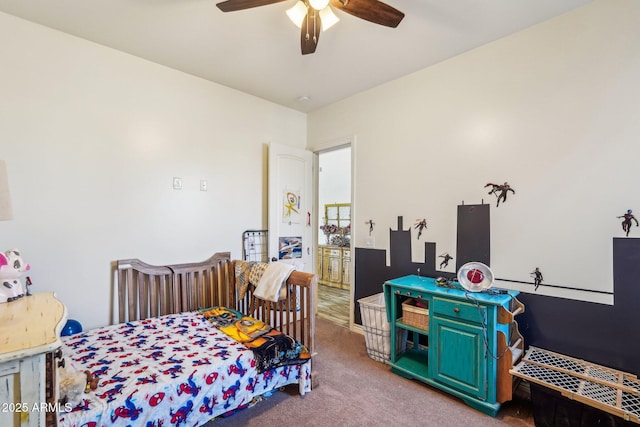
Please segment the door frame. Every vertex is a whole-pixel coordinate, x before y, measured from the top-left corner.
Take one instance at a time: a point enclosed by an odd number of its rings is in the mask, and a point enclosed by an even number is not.
[[[355,198],[355,178],[356,164],[355,160],[356,146],[356,135],[344,137],[335,139],[325,143],[309,147],[308,148],[313,154],[313,191],[315,195],[313,203],[313,209],[315,213],[320,212],[319,199],[319,154],[343,148],[350,147],[351,151],[351,163],[350,167],[351,183],[350,193],[351,213],[351,232],[350,247],[351,255],[350,284],[349,290],[350,294],[349,301],[349,329],[354,331],[354,317],[355,273],[355,258],[354,243],[357,230],[355,223],[357,208],[354,202]],[[317,260],[318,232],[320,224],[318,222],[318,215],[314,214],[312,220],[314,235],[313,256],[314,262]],[[314,263],[314,271],[316,267]]]

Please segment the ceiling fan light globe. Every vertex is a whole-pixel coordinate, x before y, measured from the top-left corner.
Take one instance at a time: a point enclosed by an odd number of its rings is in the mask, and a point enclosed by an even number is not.
[[[330,7],[326,7],[319,12],[320,18],[321,18],[322,28],[323,31],[326,31],[338,22],[339,22],[339,18],[335,15]]]
[[[307,7],[303,1],[298,1],[295,5],[286,11],[286,13],[289,18],[298,28],[302,28],[302,23],[307,13]]]
[[[315,10],[320,11],[327,7],[329,3],[329,0],[309,0],[309,3]]]

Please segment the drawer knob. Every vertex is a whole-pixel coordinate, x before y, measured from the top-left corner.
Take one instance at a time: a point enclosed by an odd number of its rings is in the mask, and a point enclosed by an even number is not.
[[[459,307],[458,309],[457,307],[452,310],[456,313],[460,312],[459,311]]]
[[[60,367],[64,368],[66,363],[64,358],[62,358],[62,359],[58,361],[57,366]]]

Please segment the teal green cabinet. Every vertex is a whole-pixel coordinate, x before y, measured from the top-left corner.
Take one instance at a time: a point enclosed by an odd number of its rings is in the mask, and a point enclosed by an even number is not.
[[[417,276],[406,276],[385,282],[384,289],[388,318],[391,325],[391,355],[389,363],[393,372],[408,378],[413,378],[457,396],[471,406],[492,416],[496,415],[502,403],[512,399],[512,378],[508,371],[522,355],[524,344],[514,316],[524,311],[524,305],[517,300],[518,291],[491,290],[478,293],[468,292],[463,289],[438,286],[434,279]],[[417,328],[406,310],[408,302],[424,307],[423,315],[428,316],[428,324]]]

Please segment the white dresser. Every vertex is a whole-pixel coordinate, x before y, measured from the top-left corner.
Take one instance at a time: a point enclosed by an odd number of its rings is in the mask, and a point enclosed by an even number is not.
[[[56,298],[53,292],[30,295],[12,302],[0,304],[0,426],[41,427],[57,426],[57,387],[56,368],[60,354],[60,332],[66,321],[67,314],[65,306]]]

